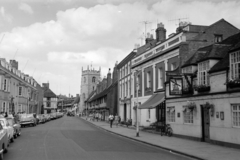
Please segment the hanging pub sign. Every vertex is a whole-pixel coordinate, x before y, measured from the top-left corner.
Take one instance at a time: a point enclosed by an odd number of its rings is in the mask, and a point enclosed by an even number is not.
[[[169,87],[170,95],[181,95],[182,93],[182,85],[183,81],[182,83],[182,78],[171,78],[170,81],[169,85],[171,85]]]

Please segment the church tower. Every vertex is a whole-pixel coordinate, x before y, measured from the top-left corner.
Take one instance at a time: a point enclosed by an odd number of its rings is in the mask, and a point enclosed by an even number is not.
[[[83,70],[83,67],[82,70],[81,84],[80,93],[81,93],[80,98],[80,106],[79,111],[82,112],[85,108],[85,101],[88,97],[90,93],[94,90],[96,90],[97,84],[101,77],[100,78],[101,72],[101,68],[98,69],[100,70],[96,70],[91,66],[90,70],[88,65],[88,67],[87,70]]]

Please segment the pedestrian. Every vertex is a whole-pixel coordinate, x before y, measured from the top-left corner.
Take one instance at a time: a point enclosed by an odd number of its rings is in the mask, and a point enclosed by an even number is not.
[[[121,117],[119,116],[118,122],[120,125],[121,121]]]
[[[110,128],[112,128],[113,121],[114,119],[113,115],[110,114],[109,118],[110,124]]]
[[[115,118],[116,127],[118,127],[119,121],[119,119],[120,117],[116,115]]]

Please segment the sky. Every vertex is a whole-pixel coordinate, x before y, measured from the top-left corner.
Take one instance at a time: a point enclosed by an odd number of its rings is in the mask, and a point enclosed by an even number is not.
[[[91,66],[95,69],[101,68],[101,77],[107,76],[108,68],[113,69],[117,61],[120,62],[134,49],[135,44],[144,45],[144,37],[147,31],[155,36],[155,30],[158,23],[162,22],[167,30],[167,36],[175,32],[180,19],[197,25],[209,25],[223,18],[238,28],[240,28],[240,22],[239,18],[240,12],[240,1],[236,0],[133,0],[0,0],[0,58],[4,58],[8,61],[15,58],[19,63],[19,68],[22,72],[31,76],[40,84],[50,82],[50,87],[55,94],[73,95],[80,94],[81,75],[82,67],[87,70],[87,66]],[[147,26],[142,22],[148,22]]]

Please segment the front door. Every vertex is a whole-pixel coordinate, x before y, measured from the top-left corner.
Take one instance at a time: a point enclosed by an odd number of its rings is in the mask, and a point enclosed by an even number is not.
[[[127,121],[127,107],[125,102],[124,107],[124,121]]]
[[[210,116],[209,109],[205,108],[207,107],[201,106],[202,114],[202,140],[208,142],[210,141]]]

